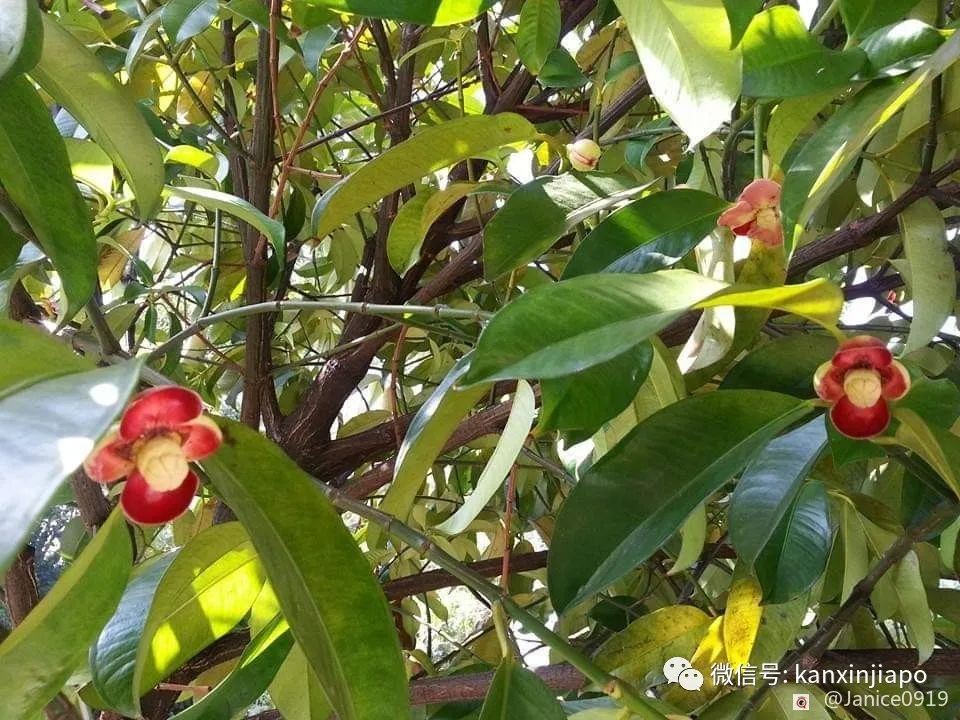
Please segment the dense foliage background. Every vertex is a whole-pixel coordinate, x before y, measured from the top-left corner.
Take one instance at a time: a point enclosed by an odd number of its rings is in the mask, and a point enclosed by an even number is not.
[[[295,720],[711,718],[956,718],[960,712],[960,430],[960,331],[956,325],[960,11],[951,0],[269,0],[0,0],[0,335],[0,558],[7,615],[0,651],[0,717]],[[194,467],[202,482],[186,513],[162,525],[128,524],[117,502],[124,484],[98,485],[80,467],[138,390],[172,383],[200,393],[224,443]],[[900,683],[795,677],[796,668],[915,670],[925,674]],[[837,408],[852,399],[893,420],[855,440]],[[849,377],[837,344],[860,334],[880,339]],[[696,691],[669,681],[663,663],[680,656],[704,677]],[[911,377],[909,393],[886,391],[900,367]],[[837,399],[812,379],[837,370]]]

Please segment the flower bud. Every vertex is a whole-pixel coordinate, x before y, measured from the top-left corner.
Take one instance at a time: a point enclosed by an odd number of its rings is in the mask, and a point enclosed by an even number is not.
[[[567,156],[574,170],[585,172],[595,170],[602,153],[600,146],[592,140],[588,139],[580,139],[573,143],[566,146],[567,152]]]

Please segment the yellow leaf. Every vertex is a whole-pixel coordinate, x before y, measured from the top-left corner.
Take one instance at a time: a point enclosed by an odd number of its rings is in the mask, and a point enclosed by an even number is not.
[[[761,605],[762,591],[759,582],[738,566],[729,591],[723,626],[723,641],[728,660],[734,669],[748,663],[760,625],[763,609]]]

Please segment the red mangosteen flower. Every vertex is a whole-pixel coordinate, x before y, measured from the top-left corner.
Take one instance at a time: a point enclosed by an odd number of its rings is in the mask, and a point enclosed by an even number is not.
[[[738,197],[737,203],[722,213],[718,220],[718,225],[730,227],[736,235],[745,236],[763,243],[768,246],[777,247],[783,244],[783,234],[781,225],[780,208],[781,186],[777,183],[767,179],[758,179],[749,184]]]
[[[881,434],[887,427],[891,417],[888,401],[895,401],[906,395],[911,383],[907,369],[895,359],[881,340],[870,336],[860,335],[842,343],[832,359],[819,367],[814,376],[814,387],[819,397],[831,404],[830,417],[835,427],[844,435],[858,439],[869,438]]]
[[[198,479],[187,463],[206,457],[216,451],[222,441],[221,431],[213,420],[203,415],[202,399],[195,392],[178,386],[164,386],[145,391],[135,396],[123,414],[119,426],[101,441],[84,463],[85,470],[92,479],[101,483],[112,483],[127,477],[120,501],[124,514],[133,522],[145,525],[162,524],[174,519],[186,511],[198,487]]]

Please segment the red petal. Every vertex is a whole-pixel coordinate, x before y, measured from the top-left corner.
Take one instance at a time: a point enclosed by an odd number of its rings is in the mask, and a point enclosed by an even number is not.
[[[813,382],[815,391],[820,398],[829,402],[834,402],[840,399],[844,396],[843,381],[843,372],[834,369],[831,362],[827,361],[819,366],[815,373]]]
[[[761,227],[757,224],[753,224],[746,234],[750,238],[758,241],[769,247],[780,247],[783,243],[783,236],[782,227],[766,228]]]
[[[202,415],[195,419],[180,426],[177,430],[185,437],[182,447],[185,456],[188,461],[198,460],[210,455],[218,449],[222,441],[222,434],[220,429],[213,420]]]
[[[187,510],[195,494],[199,484],[197,476],[191,471],[179,487],[171,491],[161,492],[152,489],[142,475],[135,470],[130,475],[122,492],[120,502],[124,514],[131,522],[141,525],[158,525],[174,520]]]
[[[87,475],[93,480],[100,483],[112,483],[125,476],[133,470],[135,466],[134,462],[129,458],[129,444],[121,439],[117,432],[112,432],[101,440],[84,462],[84,469]]]
[[[882,393],[884,397],[890,400],[897,400],[906,395],[910,388],[911,382],[909,374],[905,367],[898,361],[894,360],[889,367],[881,370],[882,388]]]
[[[720,215],[717,222],[718,225],[730,227],[737,234],[743,234],[742,230],[750,225],[756,217],[757,209],[748,202],[741,200],[729,208]]]
[[[848,370],[856,367],[881,369],[890,365],[893,359],[892,355],[883,342],[877,338],[871,336],[861,335],[850,339],[841,344],[834,356],[832,361],[835,367],[842,370]]]
[[[766,179],[759,179],[752,182],[743,190],[738,199],[750,203],[754,208],[769,207],[775,207],[779,205],[781,193],[781,186],[774,181]]]
[[[145,391],[136,396],[123,414],[120,427],[120,434],[124,439],[133,440],[154,429],[173,429],[200,416],[203,410],[203,405],[200,396],[191,390],[177,386],[163,386]]]
[[[888,426],[890,419],[890,413],[886,401],[882,399],[875,405],[867,408],[859,408],[851,402],[844,396],[831,408],[830,417],[836,429],[844,435],[856,439],[870,438],[881,434]]]

